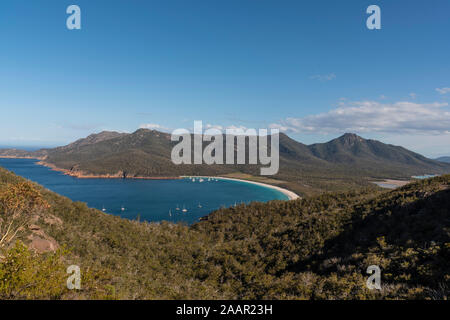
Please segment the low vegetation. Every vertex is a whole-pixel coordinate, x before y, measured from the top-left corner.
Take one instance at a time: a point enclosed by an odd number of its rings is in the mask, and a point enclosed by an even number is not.
[[[292,201],[273,201],[266,204],[256,203],[218,210],[191,226],[163,222],[158,224],[126,220],[88,208],[85,204],[71,201],[0,168],[0,237],[4,236],[13,216],[19,220],[0,247],[0,299],[234,299],[447,299],[449,294],[450,274],[450,175],[417,182],[393,191],[382,191],[372,188],[353,192],[333,193]],[[369,290],[366,286],[368,265],[379,265],[382,271],[382,290]],[[72,264],[80,266],[82,274],[81,290],[68,290],[66,268]],[[36,237],[55,240],[57,249],[40,252],[32,246],[30,234]]]

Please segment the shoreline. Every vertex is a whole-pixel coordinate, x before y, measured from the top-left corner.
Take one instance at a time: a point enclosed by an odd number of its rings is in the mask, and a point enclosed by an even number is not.
[[[44,166],[49,168],[52,170],[60,172],[66,175],[80,179],[130,179],[153,180],[178,180],[182,178],[178,177],[155,177],[133,176],[124,176],[123,172],[118,172],[114,174],[100,174],[102,175],[94,174],[89,174],[82,171],[73,171],[66,169],[59,168],[54,165],[41,160],[36,162],[36,164]]]
[[[180,178],[208,178],[233,181],[247,183],[257,185],[275,190],[276,190],[280,192],[288,197],[288,200],[294,200],[302,198],[295,193],[287,189],[272,185],[264,183],[248,180],[235,178],[231,178],[218,176],[183,176]]]
[[[0,155],[0,159],[24,159],[41,160],[39,161],[43,160],[43,158],[39,158],[28,156],[12,156],[4,155]]]
[[[287,189],[272,185],[264,183],[248,180],[235,178],[231,178],[218,176],[185,176],[163,177],[128,177],[123,175],[123,172],[118,172],[114,174],[103,174],[105,175],[88,174],[81,171],[76,172],[66,169],[59,168],[52,164],[45,162],[43,159],[35,158],[7,157],[7,158],[26,159],[32,159],[37,160],[36,164],[44,166],[49,168],[52,170],[60,172],[66,175],[81,179],[131,179],[154,180],[178,180],[188,178],[212,178],[216,179],[248,183],[260,186],[279,191],[283,194],[288,197],[288,200],[295,200],[301,198],[295,193]]]
[[[406,180],[388,179],[383,179],[385,180],[377,181],[369,181],[372,183],[377,185],[382,188],[387,189],[394,189],[405,186],[406,185],[412,182],[412,180]]]

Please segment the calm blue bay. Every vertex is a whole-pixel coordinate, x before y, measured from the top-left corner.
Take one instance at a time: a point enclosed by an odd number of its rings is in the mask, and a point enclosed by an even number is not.
[[[175,222],[183,221],[190,224],[196,222],[200,218],[223,206],[229,207],[235,204],[246,203],[253,201],[287,200],[286,196],[279,191],[264,187],[243,182],[222,180],[216,181],[193,182],[189,179],[173,180],[104,179],[80,179],[68,176],[36,164],[36,160],[26,159],[0,159],[0,166],[30,180],[38,183],[50,190],[67,197],[74,201],[81,201],[87,203],[87,205],[124,218],[136,219],[139,214],[140,219],[155,222],[165,220]],[[183,207],[188,211],[183,213]]]

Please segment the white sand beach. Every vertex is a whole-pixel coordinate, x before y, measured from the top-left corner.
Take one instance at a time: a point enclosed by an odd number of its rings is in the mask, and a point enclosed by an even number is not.
[[[224,177],[216,176],[182,176],[182,178],[198,178],[209,179],[207,178],[223,180],[235,181],[253,184],[273,189],[279,191],[285,195],[291,200],[299,199],[300,197],[295,193],[289,190],[276,186],[259,182],[248,180],[233,178]]]

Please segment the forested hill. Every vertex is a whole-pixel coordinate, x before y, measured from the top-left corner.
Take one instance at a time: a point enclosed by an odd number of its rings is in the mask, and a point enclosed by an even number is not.
[[[296,141],[284,134],[280,134],[280,173],[270,178],[276,178],[278,184],[304,195],[310,195],[325,191],[347,190],[354,187],[367,185],[370,179],[379,178],[409,178],[413,175],[450,173],[450,164],[429,159],[401,147],[386,144],[373,140],[367,140],[354,134],[347,134],[326,143],[306,145]],[[243,175],[252,180],[260,174],[259,166],[251,165],[174,165],[170,158],[172,147],[177,143],[171,141],[169,134],[152,130],[140,129],[130,134],[112,132],[104,132],[90,136],[63,147],[38,151],[33,154],[41,157],[45,154],[45,162],[74,174],[116,175],[122,177],[171,177],[183,175],[232,175],[236,177]],[[3,151],[4,155],[12,152]]]
[[[325,194],[300,200],[257,203],[218,210],[191,227],[168,223],[154,224],[126,220],[91,209],[82,203],[75,203],[0,168],[0,299],[82,299],[89,298],[112,299],[384,299],[446,299],[450,294],[450,175],[417,182],[390,192],[371,189],[355,192]],[[81,291],[69,291],[66,287],[66,267],[73,264],[80,266],[83,278]],[[368,290],[366,285],[368,265],[378,265],[381,269],[381,290]]]
[[[434,160],[442,162],[450,163],[450,157],[446,156],[447,157],[441,157]]]

